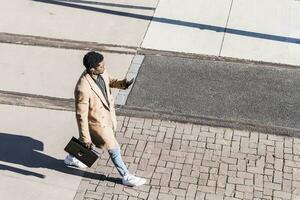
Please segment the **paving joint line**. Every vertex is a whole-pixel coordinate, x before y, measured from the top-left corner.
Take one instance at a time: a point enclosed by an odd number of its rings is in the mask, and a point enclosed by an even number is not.
[[[140,48],[141,47],[145,39],[151,24],[156,12],[156,8],[157,8],[160,2],[160,0],[158,0],[156,4],[155,9],[152,16],[151,20],[149,22],[144,35],[142,40],[140,44]]]
[[[220,49],[218,56],[221,56],[221,54],[223,47],[225,39],[227,28],[229,21],[230,16],[233,4],[233,1],[235,0],[231,0],[231,4],[229,10],[228,16],[226,22],[224,31],[222,39],[222,41]]]
[[[4,91],[0,90],[0,104],[12,105],[26,107],[31,107],[47,109],[53,110],[68,111],[74,111],[74,99],[68,99],[64,98],[54,97],[39,95],[23,93],[8,91]]]
[[[293,65],[289,64],[277,63],[262,61],[258,61],[245,59],[230,57],[219,56],[200,54],[191,53],[160,50],[145,48],[142,47],[137,49],[137,54],[141,54],[147,56],[151,55],[154,56],[158,56],[175,57],[192,59],[207,60],[221,62],[228,62],[246,64],[253,64],[263,66],[268,66],[275,67],[279,68],[300,69],[300,65]]]
[[[24,45],[44,47],[60,48],[64,49],[85,50],[91,50],[107,52],[113,53],[124,54],[128,54],[135,55],[138,47],[120,45],[106,44],[97,43],[97,42],[80,41],[65,39],[61,39],[44,37],[38,36],[28,35],[24,35],[9,33],[0,32],[0,43],[6,43],[11,44]]]
[[[128,106],[124,105],[116,105],[116,113],[119,115],[131,117],[139,117],[144,118],[165,120],[170,121],[174,121],[182,123],[191,123],[204,125],[211,126],[229,128],[234,129],[268,133],[268,134],[285,136],[296,137],[300,138],[300,129],[287,127],[273,126],[244,121],[230,120],[223,119],[204,116],[182,115],[175,115],[175,114],[158,110],[154,110]],[[26,107],[33,107],[45,109],[65,111],[69,111],[74,112],[75,110],[74,103],[74,99],[68,99],[53,97],[22,93],[5,91],[0,91],[0,104],[12,105]]]
[[[85,50],[91,50],[100,51],[119,54],[138,55],[142,55],[146,56],[150,55],[159,56],[165,56],[187,58],[192,59],[207,60],[223,62],[232,62],[246,64],[266,65],[274,67],[285,68],[293,68],[291,69],[299,68],[300,70],[300,65],[296,65],[277,63],[268,62],[251,60],[229,57],[218,56],[199,54],[182,52],[178,52],[161,50],[139,47],[128,46],[108,44],[102,44],[94,42],[80,41],[44,37],[28,35],[24,35],[9,33],[0,32],[0,43],[6,43],[10,44],[23,45],[44,47],[48,47],[64,49]]]

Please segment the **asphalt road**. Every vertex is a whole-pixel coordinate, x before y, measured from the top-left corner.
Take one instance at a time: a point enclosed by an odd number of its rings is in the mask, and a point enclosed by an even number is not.
[[[126,105],[136,107],[153,110],[166,112],[177,115],[187,115],[214,118],[270,126],[282,127],[287,128],[300,129],[300,69],[274,66],[265,66],[261,64],[249,64],[219,61],[203,60],[187,58],[158,56],[151,55],[146,57],[141,67],[134,86],[128,98]]]

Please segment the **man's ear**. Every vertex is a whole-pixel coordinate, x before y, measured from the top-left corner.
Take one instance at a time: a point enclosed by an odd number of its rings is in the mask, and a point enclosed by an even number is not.
[[[94,68],[90,68],[89,67],[88,72],[93,74],[95,70]]]

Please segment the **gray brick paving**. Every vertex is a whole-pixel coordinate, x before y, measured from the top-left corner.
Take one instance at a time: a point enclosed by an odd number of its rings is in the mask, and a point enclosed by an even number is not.
[[[123,158],[131,173],[147,178],[146,185],[135,188],[123,186],[120,178],[109,159],[107,152],[101,151],[100,159],[87,171],[95,173],[83,178],[74,199],[79,200],[102,200],[106,199],[123,200],[159,199],[166,200],[197,199],[209,200],[268,199],[300,199],[300,138],[277,136],[268,134],[214,127],[157,120],[119,116],[118,121],[119,125],[116,134],[121,146]]]

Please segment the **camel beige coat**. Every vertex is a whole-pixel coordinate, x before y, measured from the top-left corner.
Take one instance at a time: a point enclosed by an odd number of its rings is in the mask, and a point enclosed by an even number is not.
[[[78,81],[74,91],[75,99],[76,117],[79,130],[79,139],[85,143],[89,142],[93,142],[97,147],[102,148],[110,149],[118,147],[118,143],[117,142],[114,133],[115,128],[116,130],[117,123],[114,105],[114,101],[110,88],[118,88],[122,89],[125,83],[116,79],[111,79],[108,74],[106,70],[101,75],[104,80],[106,86],[109,105],[107,102],[102,92],[97,85],[91,76],[85,71],[81,76]]]

